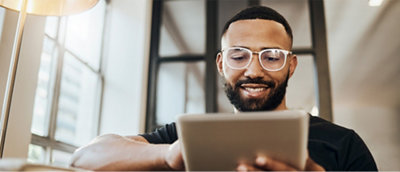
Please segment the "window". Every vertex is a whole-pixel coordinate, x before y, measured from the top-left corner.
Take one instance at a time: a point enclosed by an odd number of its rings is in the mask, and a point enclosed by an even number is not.
[[[216,22],[214,13],[207,13],[206,8],[217,1],[197,0],[176,1],[172,0],[155,0],[153,9],[160,8],[163,10],[154,10],[153,15],[152,34],[157,36],[152,36],[152,44],[150,56],[150,64],[155,66],[150,68],[150,75],[154,73],[155,77],[150,77],[149,82],[150,89],[147,110],[149,115],[147,119],[147,125],[146,130],[150,131],[162,125],[175,121],[178,116],[184,113],[197,113],[212,112],[213,107],[206,104],[207,99],[213,98],[212,92],[206,92],[208,86],[214,87],[215,75],[216,71],[214,58],[217,51],[213,48],[209,48],[216,44],[215,39],[207,39],[207,34],[210,34],[210,30],[207,26],[213,27],[212,20],[207,20],[208,17],[213,18]],[[173,98],[174,104],[170,103]],[[211,74],[206,72],[210,70]]]
[[[167,0],[163,5],[162,21],[160,30],[159,69],[157,81],[157,85],[156,124],[163,125],[172,122],[180,115],[184,113],[205,113],[204,73],[205,67],[204,59],[205,49],[205,36],[206,32],[205,27],[205,6],[206,4],[204,0],[195,0],[179,1]],[[175,102],[172,108],[169,100],[174,96]],[[187,32],[181,29],[187,29],[192,31]],[[176,60],[168,61],[175,58]],[[197,61],[193,59],[198,58]]]
[[[288,107],[294,109],[302,108],[314,115],[320,115],[327,120],[331,120],[331,104],[329,70],[327,59],[325,25],[323,0],[222,0],[218,1],[212,0],[187,0],[183,1],[169,0],[155,0],[153,4],[152,25],[149,74],[149,86],[147,107],[146,130],[151,131],[164,124],[175,121],[177,117],[183,113],[220,112],[234,112],[232,107],[224,92],[223,83],[215,69],[215,58],[220,45],[220,36],[225,22],[238,12],[251,5],[263,5],[271,7],[282,13],[291,25],[294,34],[293,51],[298,57],[298,68],[290,82],[287,91]]]
[[[176,120],[178,116],[184,113],[204,113],[205,111],[204,74],[205,64],[203,61],[193,62],[186,62],[182,62],[164,63],[163,62],[160,66],[158,78],[157,83],[157,109],[156,107],[157,124],[166,124],[172,122]],[[174,100],[174,104],[172,106],[170,102],[171,98],[175,99]]]
[[[33,116],[31,132],[32,132],[32,139],[29,151],[28,160],[35,162],[50,163],[60,165],[68,165],[70,156],[76,148],[85,144],[98,135],[98,127],[100,115],[100,107],[101,91],[103,86],[101,68],[101,53],[104,21],[105,17],[106,5],[106,1],[100,1],[95,7],[83,13],[75,15],[62,17],[46,17],[45,33],[41,58],[37,88],[36,92]]]

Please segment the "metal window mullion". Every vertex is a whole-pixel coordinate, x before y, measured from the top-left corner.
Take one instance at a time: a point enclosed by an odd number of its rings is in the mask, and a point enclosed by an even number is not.
[[[105,83],[103,75],[100,76],[100,81],[99,86],[100,84],[98,91],[99,92],[98,94],[99,100],[96,106],[98,107],[97,110],[97,114],[98,116],[97,121],[96,125],[97,123],[96,130],[96,136],[100,135],[101,126],[102,114],[103,111],[102,110],[103,101],[104,97],[104,85]]]
[[[60,150],[66,152],[73,153],[77,148],[78,147],[67,143],[66,143],[54,140],[51,140],[47,137],[40,136],[35,134],[32,134],[32,144],[38,145],[44,147],[48,147],[52,149]],[[51,160],[51,155],[50,158]]]
[[[157,62],[160,63],[177,62],[196,62],[205,60],[205,57],[202,55],[186,55],[188,56],[183,55],[181,56],[165,57],[159,58]]]
[[[183,72],[184,72],[184,100],[183,113],[187,113],[187,105],[189,98],[188,96],[189,92],[189,87],[188,89],[189,83],[189,79],[188,81],[189,75],[188,73],[189,69],[189,64],[186,64],[185,68]]]
[[[44,36],[51,40],[55,42],[56,45],[57,43],[57,39],[58,35],[56,35],[56,38],[52,38],[51,36],[46,33],[45,32]]]
[[[81,58],[77,55],[71,51],[65,48],[65,52],[68,52],[70,54],[77,60],[82,64],[88,68],[93,72],[97,74],[101,73],[100,72],[99,70],[96,70],[87,63],[89,62],[86,62]],[[46,37],[51,40],[55,42],[55,46],[58,47],[64,47],[66,46],[61,44],[56,40],[59,38],[52,38],[47,34],[45,34]],[[99,67],[101,65],[100,63]]]
[[[104,50],[106,46],[105,45],[105,39],[107,35],[108,31],[106,31],[107,29],[108,24],[106,24],[110,21],[108,17],[109,9],[109,5],[110,1],[108,0],[106,0],[105,12],[103,18],[104,16],[103,27],[103,31],[101,41],[101,48],[100,57],[99,68],[98,73],[99,71],[100,85],[100,89],[98,89],[99,94],[98,92],[99,101],[98,101],[96,106],[97,108],[97,120],[96,135],[99,135],[100,133],[101,127],[102,113],[103,111],[102,110],[104,95],[104,85],[105,85],[103,65],[105,64],[104,61],[105,59]]]
[[[315,54],[315,50],[312,48],[294,48],[296,49],[292,49],[293,54],[299,54],[297,55],[306,54]]]
[[[325,21],[324,6],[322,0],[309,0],[310,18],[311,23],[312,39],[312,46],[315,51],[314,56],[314,65],[316,73],[316,81],[317,96],[319,111],[319,115],[323,118],[329,121],[332,121],[332,111],[331,92],[330,77],[328,60],[327,45],[326,32]]]
[[[46,136],[49,137],[50,133],[51,123],[52,119],[53,103],[55,93],[55,89],[57,84],[55,82],[51,82],[54,77],[56,81],[58,71],[59,51],[58,49],[59,45],[57,39],[58,41],[59,35],[58,37],[59,32],[59,28],[61,21],[60,22],[61,17],[60,16],[58,21],[57,19],[57,25],[56,34],[55,38],[53,38],[49,35],[45,33],[45,37],[54,43],[54,46],[51,52],[51,58],[55,58],[54,56],[54,52],[56,49],[58,53],[56,59],[53,59],[55,60],[51,62],[51,72],[50,87],[46,90],[50,93],[48,96],[48,101],[46,110],[46,114],[48,114],[48,116],[46,119],[46,125],[48,126]],[[56,71],[56,74],[54,74],[54,67]],[[52,92],[51,90],[52,88]]]
[[[152,13],[151,35],[150,46],[149,74],[148,87],[147,95],[148,95],[146,111],[147,116],[146,117],[146,125],[145,123],[146,132],[149,132],[156,127],[156,92],[158,71],[159,65],[158,61],[159,57],[159,49],[160,33],[161,25],[163,0],[154,0],[153,4]]]
[[[52,107],[51,105],[52,109],[50,115],[50,122],[48,135],[50,140],[53,140],[55,137],[56,124],[57,120],[58,110],[58,106],[61,89],[62,72],[64,61],[64,48],[62,47],[57,47],[59,48],[58,59],[56,75],[54,90],[53,96]]]
[[[207,0],[206,3],[206,53],[205,60],[206,58],[205,91],[204,89],[205,95],[205,106],[206,104],[205,110],[207,113],[216,112],[217,110],[217,87],[215,58],[217,51],[217,45],[218,39],[217,30],[218,20],[217,22],[218,8],[218,2],[214,0]]]
[[[45,151],[45,162],[49,164],[50,164],[52,159],[52,155],[51,150],[52,150],[50,146],[46,146],[48,147],[44,147]]]
[[[61,90],[62,70],[63,72],[64,58],[65,50],[64,46],[65,42],[65,35],[63,35],[62,39],[58,45],[58,56],[57,67],[55,83],[53,97],[51,114],[50,115],[50,122],[48,135],[49,141],[54,141],[55,139],[55,134],[57,125],[58,109],[60,94]],[[67,23],[68,25],[66,18],[60,18],[58,28],[61,28],[61,20],[65,20],[65,26],[62,26],[62,27],[66,27]],[[58,39],[60,35],[59,30],[59,29],[58,29],[57,38]]]
[[[99,74],[99,70],[96,70],[87,63],[89,62],[87,62],[82,59],[77,55],[71,51],[67,49],[64,47],[65,51],[66,52],[67,52],[73,56],[71,57],[73,57],[86,67],[94,73]]]
[[[54,39],[49,40],[52,41],[53,41],[55,46],[53,48],[50,55],[51,55],[51,58],[56,58],[52,60],[50,65],[51,67],[50,71],[49,88],[47,88],[47,91],[50,93],[47,95],[48,101],[46,105],[46,115],[45,124],[47,127],[47,131],[44,135],[49,136],[50,130],[50,124],[52,113],[52,103],[54,99],[54,90],[56,86],[55,85],[55,81],[54,83],[57,73],[58,55],[57,53],[57,57],[54,57],[55,53],[53,52],[57,50],[57,46]],[[48,36],[45,37],[49,38]]]

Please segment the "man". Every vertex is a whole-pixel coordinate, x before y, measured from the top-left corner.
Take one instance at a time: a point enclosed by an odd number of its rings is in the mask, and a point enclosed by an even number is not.
[[[291,28],[285,19],[278,13],[272,9],[265,7],[254,7],[243,10],[226,23],[221,41],[222,50],[217,56],[216,62],[219,73],[225,80],[225,90],[230,102],[234,105],[235,111],[255,111],[286,110],[285,95],[288,80],[293,74],[297,65],[297,57],[290,52],[293,40]],[[183,170],[184,166],[176,130],[174,122],[151,133],[144,134],[139,136],[125,137],[114,135],[106,135],[98,137],[91,143],[75,152],[73,159],[72,166],[96,170]],[[316,117],[310,117],[310,123],[308,147],[309,156],[306,165],[306,171],[316,170],[320,171],[327,170],[377,170],[374,160],[368,149],[362,140],[354,131],[338,126]],[[256,170],[298,170],[286,164],[267,157],[260,156],[255,158],[253,164],[238,164],[237,170],[241,171]]]

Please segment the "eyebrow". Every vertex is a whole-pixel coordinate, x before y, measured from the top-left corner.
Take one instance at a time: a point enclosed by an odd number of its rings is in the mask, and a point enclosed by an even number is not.
[[[261,47],[261,50],[270,49],[277,49],[286,50],[280,47]],[[237,47],[251,49],[251,48],[244,46],[239,46],[235,45],[231,47]]]

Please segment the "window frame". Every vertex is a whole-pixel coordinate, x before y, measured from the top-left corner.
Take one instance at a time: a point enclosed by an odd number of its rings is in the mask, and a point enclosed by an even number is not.
[[[215,94],[217,89],[216,80],[216,76],[217,70],[215,64],[215,59],[217,52],[216,46],[217,44],[217,29],[213,27],[217,24],[217,20],[215,17],[217,13],[217,1],[213,1],[205,0],[206,12],[206,30],[205,53],[202,55],[180,55],[176,56],[160,57],[159,52],[159,47],[161,28],[161,23],[163,11],[164,0],[155,0],[153,3],[150,50],[150,52],[148,90],[147,94],[148,96],[146,110],[146,118],[145,131],[148,132],[160,127],[160,124],[157,124],[156,113],[156,104],[157,86],[158,72],[161,64],[165,63],[180,62],[186,63],[204,61],[205,63],[205,84],[204,88],[209,91],[205,91],[205,112],[209,113],[214,112],[218,109],[216,105],[217,100]]]
[[[50,98],[47,105],[47,111],[48,125],[45,136],[42,136],[31,132],[31,140],[30,144],[40,146],[45,149],[45,158],[44,156],[45,163],[52,163],[52,158],[53,150],[56,150],[68,153],[73,153],[78,147],[78,146],[60,141],[56,140],[55,137],[57,126],[58,106],[61,90],[62,73],[64,65],[64,54],[68,53],[82,65],[98,77],[98,82],[96,85],[96,103],[95,107],[96,121],[95,120],[96,135],[99,135],[101,118],[101,112],[104,84],[104,80],[103,63],[105,59],[103,52],[105,36],[105,32],[106,27],[109,1],[105,0],[105,3],[103,21],[100,50],[99,59],[99,66],[98,70],[95,69],[77,55],[66,48],[65,41],[65,36],[66,34],[65,29],[68,23],[68,16],[58,17],[56,36],[53,38],[45,32],[44,39],[48,39],[54,43],[57,50],[57,54],[51,57],[56,60],[55,64],[52,64],[53,71],[55,75],[54,80],[49,81],[51,85],[49,89]],[[63,35],[60,35],[60,30],[64,30]]]
[[[206,113],[217,112],[217,92],[218,88],[216,80],[216,74],[215,57],[217,52],[218,42],[217,28],[218,20],[218,2],[214,0],[206,0],[206,52],[204,56],[180,56],[164,58],[160,58],[159,53],[159,46],[163,3],[167,0],[154,0],[153,4],[151,33],[150,54],[148,82],[148,95],[146,111],[146,125],[145,123],[146,132],[150,132],[161,126],[156,123],[156,109],[157,81],[160,64],[168,62],[179,62],[206,61],[205,88],[205,97]],[[309,55],[313,56],[315,68],[316,101],[319,111],[320,116],[328,121],[332,121],[332,108],[331,89],[329,67],[328,61],[327,44],[325,18],[323,0],[308,0],[311,31],[311,48],[292,49],[292,53],[300,55]],[[247,0],[248,6],[261,5],[260,0]]]

